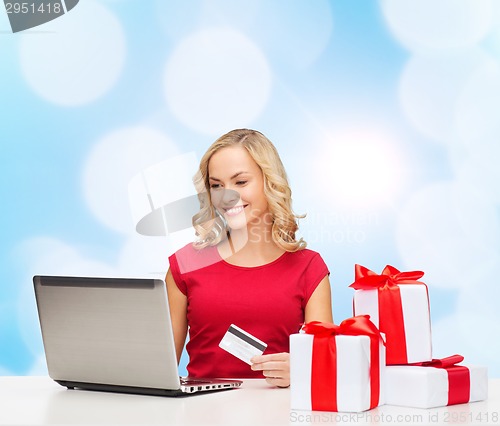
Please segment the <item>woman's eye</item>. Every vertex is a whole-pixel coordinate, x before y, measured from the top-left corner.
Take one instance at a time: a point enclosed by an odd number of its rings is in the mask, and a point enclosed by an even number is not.
[[[247,183],[247,181],[237,181],[236,184],[239,185],[243,185]]]
[[[220,188],[220,184],[211,184],[210,187],[212,189],[216,189]]]

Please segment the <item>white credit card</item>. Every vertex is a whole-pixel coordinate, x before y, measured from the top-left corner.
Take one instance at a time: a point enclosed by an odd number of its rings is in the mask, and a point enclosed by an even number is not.
[[[254,356],[261,355],[267,347],[267,344],[258,339],[235,325],[232,323],[219,344],[219,347],[225,350],[246,363],[252,365],[250,359]]]

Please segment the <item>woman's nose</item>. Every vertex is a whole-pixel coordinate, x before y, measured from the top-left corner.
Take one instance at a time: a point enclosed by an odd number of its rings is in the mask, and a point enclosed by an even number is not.
[[[236,205],[240,199],[240,196],[238,192],[234,190],[230,189],[223,189],[221,200],[223,207],[228,208],[230,208]]]

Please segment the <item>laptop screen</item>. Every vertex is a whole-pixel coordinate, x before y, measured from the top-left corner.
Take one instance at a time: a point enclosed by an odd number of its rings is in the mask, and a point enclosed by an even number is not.
[[[165,389],[178,389],[180,385],[173,336],[164,281],[151,279],[106,278],[35,276],[33,280],[49,375],[53,380]]]

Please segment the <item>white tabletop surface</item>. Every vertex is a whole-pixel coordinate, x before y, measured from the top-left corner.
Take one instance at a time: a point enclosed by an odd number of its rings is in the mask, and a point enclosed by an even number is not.
[[[46,377],[19,376],[21,377],[0,377],[0,425],[84,424],[89,425],[131,424],[200,425],[322,425],[326,424],[383,425],[452,425],[456,424],[487,425],[500,424],[500,379],[490,380],[488,401],[437,408],[426,410],[385,405],[364,413],[343,413],[300,411],[290,410],[290,390],[270,387],[263,379],[245,380],[240,389],[180,398],[173,398],[76,390],[68,390]]]

